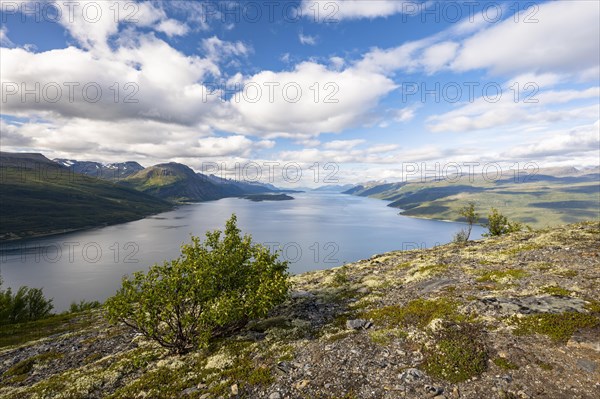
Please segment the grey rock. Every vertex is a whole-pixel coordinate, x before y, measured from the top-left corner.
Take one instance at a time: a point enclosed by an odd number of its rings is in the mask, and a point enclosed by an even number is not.
[[[269,395],[269,399],[281,399],[281,396],[279,392],[273,392],[273,393]]]
[[[444,278],[440,278],[438,279],[430,279],[416,285],[416,287],[420,292],[421,294],[430,293],[441,289],[448,286],[457,285],[458,281],[454,279]]]
[[[596,363],[588,359],[578,359],[577,362],[577,367],[582,370],[591,373],[595,372],[597,365]]]
[[[442,394],[444,389],[429,385],[425,385],[425,390],[427,397],[428,397],[432,398]]]
[[[548,313],[579,312],[584,312],[586,303],[584,300],[578,298],[547,296],[542,297],[515,297],[511,298],[493,297],[487,297],[480,300],[487,307],[495,310],[503,314],[510,315],[517,313],[525,314]]]
[[[580,329],[574,333],[567,343],[567,346],[572,347],[579,348],[585,350],[591,350],[596,352],[600,352],[600,326],[596,326],[596,327]]]
[[[307,291],[301,290],[297,290],[299,291],[294,291],[291,293],[291,297],[292,299],[305,298],[311,298],[315,296],[311,293]]]
[[[399,379],[406,382],[414,382],[424,378],[425,374],[421,371],[415,368],[409,368],[403,372],[399,375]]]
[[[366,320],[362,319],[354,319],[352,320],[347,320],[346,323],[346,327],[347,329],[351,329],[358,330],[363,328],[365,329],[371,326],[371,323]]]
[[[196,387],[191,387],[182,391],[182,396],[186,396],[191,395],[199,391],[200,390]]]

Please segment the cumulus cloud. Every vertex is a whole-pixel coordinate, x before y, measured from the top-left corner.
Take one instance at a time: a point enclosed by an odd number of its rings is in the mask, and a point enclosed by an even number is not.
[[[53,121],[33,121],[22,123],[12,123],[1,119],[0,128],[3,150],[19,149],[25,145],[58,156],[76,153],[78,158],[87,159],[105,158],[109,160],[122,160],[127,159],[138,160],[151,159],[155,160],[176,158],[181,159],[224,157],[251,157],[257,151],[274,147],[275,142],[268,140],[253,140],[240,135],[213,136],[208,127],[188,127],[149,120],[143,121],[123,121],[118,126],[108,121],[99,121],[75,118],[66,118]],[[140,135],[141,130],[144,134]]]
[[[598,61],[600,57],[600,26],[596,20],[600,12],[600,3],[588,1],[575,1],[569,2],[548,2],[539,5],[535,16],[538,21],[534,23],[526,18],[532,13],[527,10],[521,11],[517,17],[509,18],[494,24],[485,21],[479,12],[472,20],[468,18],[443,31],[423,39],[407,42],[399,46],[385,49],[376,48],[367,53],[359,63],[365,69],[387,73],[399,70],[413,73],[421,71],[431,74],[445,70],[459,73],[481,69],[497,75],[534,73],[539,75],[546,74],[566,74],[590,80],[597,78],[599,72]]]
[[[16,115],[25,115],[30,112],[64,116],[105,120],[116,120],[129,118],[154,120],[191,125],[198,123],[202,115],[209,112],[216,102],[207,97],[208,89],[199,82],[211,75],[220,75],[219,69],[212,61],[195,56],[185,56],[161,40],[151,34],[139,36],[135,46],[118,48],[110,57],[95,57],[92,53],[73,47],[35,53],[20,48],[2,49],[1,78],[5,93],[3,112]],[[25,89],[37,92],[37,98],[32,95],[24,97]],[[31,68],[21,68],[28,64]]]
[[[600,13],[600,3],[593,1],[558,1],[541,4],[535,16],[536,22],[526,20],[527,11],[521,11],[518,24],[511,18],[477,33],[464,42],[451,66],[455,71],[463,71],[475,69],[488,69],[493,73],[530,72],[567,72],[580,71],[590,68],[597,68],[600,55],[600,26],[597,20]]]
[[[434,132],[465,132],[493,128],[498,128],[503,126],[533,123],[555,123],[560,121],[595,120],[598,116],[598,105],[581,105],[558,108],[552,106],[558,104],[562,104],[581,99],[597,99],[600,94],[600,88],[596,87],[580,90],[563,90],[545,91],[537,93],[533,97],[526,99],[532,102],[527,102],[521,97],[519,101],[515,101],[514,93],[504,86],[503,94],[498,101],[493,101],[488,97],[480,97],[472,102],[468,102],[454,110],[437,115],[432,116],[427,119],[427,127]]]
[[[309,138],[324,132],[340,132],[350,127],[359,125],[365,121],[369,111],[373,109],[381,98],[396,88],[394,82],[385,75],[363,70],[352,66],[339,71],[329,69],[324,65],[314,62],[303,62],[290,71],[264,71],[248,77],[244,83],[244,88],[239,95],[232,97],[226,105],[228,118],[215,118],[210,122],[219,129],[233,132],[270,137],[302,137]]]
[[[596,121],[595,123],[587,125],[579,126],[567,131],[555,133],[548,135],[535,142],[520,145],[512,148],[503,155],[517,158],[532,159],[557,155],[566,156],[578,154],[586,152],[600,152],[600,138],[599,134],[600,128],[600,121]]]

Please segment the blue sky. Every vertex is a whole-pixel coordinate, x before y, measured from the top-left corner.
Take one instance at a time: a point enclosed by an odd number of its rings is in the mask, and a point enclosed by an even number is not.
[[[38,151],[52,157],[111,162],[134,160],[146,165],[175,160],[201,170],[204,164],[214,161],[230,170],[237,163],[296,163],[305,169],[314,164],[336,163],[340,183],[401,179],[407,164],[494,163],[509,165],[534,162],[540,166],[598,166],[600,103],[599,4],[591,1],[522,2],[424,2],[389,0],[207,1],[142,2],[124,1],[81,1],[70,9],[60,3],[2,1],[0,66],[3,93],[0,130],[2,151]]]

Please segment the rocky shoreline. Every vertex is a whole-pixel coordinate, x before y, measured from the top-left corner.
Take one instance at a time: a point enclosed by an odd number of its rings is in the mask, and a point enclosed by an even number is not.
[[[471,242],[465,245],[450,244],[430,249],[387,253],[330,270],[312,272],[292,277],[294,286],[290,299],[263,320],[253,321],[238,335],[213,342],[209,348],[177,357],[119,326],[107,325],[100,309],[74,316],[72,329],[17,346],[0,349],[0,396],[8,398],[334,398],[342,399],[365,398],[593,398],[600,397],[600,228],[596,221]]]

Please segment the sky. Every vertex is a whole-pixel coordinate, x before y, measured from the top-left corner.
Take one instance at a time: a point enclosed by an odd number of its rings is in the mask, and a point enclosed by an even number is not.
[[[210,172],[240,179],[268,181],[285,186],[403,180],[409,171],[466,170],[498,165],[504,170],[527,167],[598,166],[600,158],[600,1],[549,1],[545,2],[350,0],[194,1],[0,1],[0,77],[2,88],[0,119],[0,144],[2,151],[40,152],[48,157],[107,162],[137,161],[145,166],[171,161],[183,163],[201,172]]]

